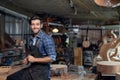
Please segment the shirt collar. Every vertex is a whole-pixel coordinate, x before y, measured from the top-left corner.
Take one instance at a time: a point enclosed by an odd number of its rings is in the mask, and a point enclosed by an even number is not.
[[[36,37],[36,38],[40,39],[42,37],[43,33],[43,32],[44,31],[40,30]],[[30,36],[30,40],[31,40],[35,37],[32,36]]]
[[[43,31],[41,29],[36,37],[39,38],[41,38],[43,34]]]

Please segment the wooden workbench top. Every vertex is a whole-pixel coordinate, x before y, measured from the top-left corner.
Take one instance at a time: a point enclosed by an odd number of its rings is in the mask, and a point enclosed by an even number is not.
[[[13,67],[9,66],[11,67],[4,66],[0,67],[0,80],[6,80],[6,77],[11,74],[19,70],[22,70],[20,69],[27,67],[24,65],[21,65],[17,66],[11,66]],[[80,76],[79,76],[75,74],[68,74],[70,73],[59,76],[55,76],[51,77],[51,80],[80,80]],[[91,80],[89,79],[94,80],[95,80],[96,75],[92,74],[87,74],[86,76],[85,74],[84,80]],[[61,67],[60,66],[59,64],[54,64],[56,65],[52,65],[50,66],[54,69],[57,68],[64,68],[64,69],[68,67],[65,65],[61,65]]]
[[[13,74],[13,73],[22,69],[25,68],[25,65],[21,65],[17,66],[1,66],[0,69],[0,80],[6,80],[6,77],[11,74]]]
[[[6,77],[11,74],[26,67],[25,65],[20,65],[18,66],[1,66],[0,69],[0,80],[6,80]],[[51,77],[51,80],[59,80],[57,79],[62,80],[73,80],[71,79],[76,80],[78,79],[78,76],[69,74],[65,74],[67,75],[57,76]],[[61,69],[62,68],[66,70],[67,66],[66,65],[62,65],[54,64],[56,65],[51,65],[52,69],[57,69],[57,68]],[[65,70],[65,72],[66,72],[66,71]]]

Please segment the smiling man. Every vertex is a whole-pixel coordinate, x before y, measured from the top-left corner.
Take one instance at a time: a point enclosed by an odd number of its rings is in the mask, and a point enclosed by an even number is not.
[[[23,63],[26,64],[30,63],[30,66],[11,75],[7,77],[7,80],[50,80],[50,63],[56,60],[56,54],[54,41],[52,37],[47,34],[43,31],[41,29],[43,26],[42,20],[37,16],[33,16],[29,21],[30,27],[33,32],[33,34],[28,38],[27,43],[27,49],[26,47],[28,54],[24,60]]]

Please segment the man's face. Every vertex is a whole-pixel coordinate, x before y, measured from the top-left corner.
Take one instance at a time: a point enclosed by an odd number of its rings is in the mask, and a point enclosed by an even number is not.
[[[37,34],[39,32],[43,25],[41,24],[40,20],[36,19],[37,20],[32,20],[30,26],[32,30],[34,33],[35,34]]]

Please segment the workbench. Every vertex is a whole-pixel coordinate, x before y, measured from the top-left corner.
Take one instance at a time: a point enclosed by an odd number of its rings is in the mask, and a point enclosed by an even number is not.
[[[51,69],[54,70],[59,69],[63,71],[63,74],[58,76],[53,76],[52,75],[51,80],[80,80],[80,76],[79,75],[67,73],[67,68],[66,70],[67,66],[65,65],[57,64],[53,64],[52,66],[51,64]],[[17,66],[1,66],[0,69],[0,80],[6,80],[6,77],[11,74],[22,69],[26,67],[25,65],[21,65]],[[91,80],[89,79],[94,80],[95,80],[96,76],[95,74],[87,74],[84,76],[84,80]]]
[[[67,74],[67,66],[65,65],[61,65],[57,64],[55,65],[51,65],[51,69],[54,70],[59,69],[63,71],[62,75],[58,76],[51,77],[51,80],[73,80],[71,79],[76,80],[78,80],[78,76],[73,74]],[[11,74],[16,72],[17,71],[18,71],[26,67],[25,65],[21,65],[17,66],[1,66],[0,69],[0,80],[6,80],[6,77]]]

